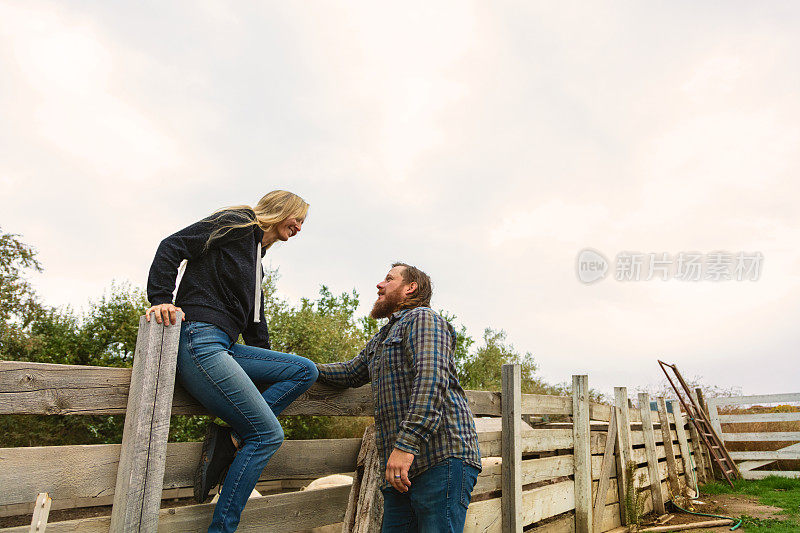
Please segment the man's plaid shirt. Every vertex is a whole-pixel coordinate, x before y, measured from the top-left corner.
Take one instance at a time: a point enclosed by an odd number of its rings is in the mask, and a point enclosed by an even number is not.
[[[396,311],[387,323],[367,344],[358,356],[347,362],[318,365],[320,382],[342,387],[358,387],[370,382],[372,386],[377,445],[381,455],[383,470],[393,447],[416,455],[408,476],[413,477],[446,458],[459,458],[480,469],[481,465],[476,430],[466,396],[458,381],[453,359],[456,337],[453,326],[427,306]]]

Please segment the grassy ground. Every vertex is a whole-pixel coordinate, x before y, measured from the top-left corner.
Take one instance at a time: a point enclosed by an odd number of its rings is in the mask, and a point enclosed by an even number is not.
[[[734,489],[724,483],[710,483],[701,487],[701,493],[706,495],[717,494],[740,494],[756,496],[762,504],[777,507],[783,509],[782,515],[786,518],[762,519],[746,515],[739,517],[743,519],[742,529],[748,533],[796,533],[800,531],[800,479],[792,479],[776,477],[770,477],[763,480],[750,481],[738,480],[734,482]]]

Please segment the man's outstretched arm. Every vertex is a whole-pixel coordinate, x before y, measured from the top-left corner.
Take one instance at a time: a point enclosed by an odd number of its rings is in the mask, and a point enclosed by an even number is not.
[[[369,383],[369,368],[365,348],[354,358],[349,361],[316,365],[319,372],[318,382],[344,388],[349,387],[359,387]]]

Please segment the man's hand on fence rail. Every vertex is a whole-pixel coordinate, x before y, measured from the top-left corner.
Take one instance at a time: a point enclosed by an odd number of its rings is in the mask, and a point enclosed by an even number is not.
[[[162,322],[170,324],[176,324],[178,310],[182,313],[182,309],[173,305],[173,304],[166,303],[153,306],[145,312],[146,321],[150,322],[150,315],[152,311],[157,323],[161,324]],[[185,314],[183,314],[182,321],[185,321]]]

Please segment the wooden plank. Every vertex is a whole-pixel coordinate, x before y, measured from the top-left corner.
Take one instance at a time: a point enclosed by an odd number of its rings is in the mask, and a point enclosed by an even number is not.
[[[523,502],[520,520],[525,526],[569,511],[574,509],[574,486],[572,481],[564,481],[523,492]],[[464,531],[466,533],[498,533],[502,531],[502,510],[501,497],[471,504],[468,509]]]
[[[39,493],[37,497],[30,527],[30,533],[44,533],[46,529],[47,525],[50,508],[51,508],[52,500],[46,492]]]
[[[777,450],[773,451],[747,451],[729,452],[732,459],[737,460],[800,460],[800,451],[792,450]]]
[[[83,445],[0,449],[0,486],[5,487],[0,493],[0,505],[30,503],[31,495],[40,490],[46,491],[59,502],[66,499],[91,498],[103,501],[97,505],[110,505],[104,498],[114,494],[118,466],[120,445]],[[315,477],[354,471],[361,439],[286,440],[273,456],[260,477],[261,481],[299,477]],[[168,443],[164,476],[164,489],[192,487],[194,472],[201,452],[202,442]],[[301,462],[296,457],[304,457]]]
[[[522,523],[526,526],[571,510],[575,508],[574,485],[572,481],[564,481],[557,483],[537,488],[524,492],[523,497],[523,510]]]
[[[557,450],[570,450],[573,446],[573,437],[571,429],[535,429],[521,432],[521,445],[522,453],[533,453]],[[479,444],[482,457],[496,457],[501,456],[501,432],[483,432],[478,434]],[[598,442],[593,435],[593,443]]]
[[[642,421],[646,452],[650,487],[650,493],[652,498],[654,510],[660,515],[666,513],[665,508],[664,499],[659,480],[658,465],[654,432],[651,416],[649,395],[646,393],[639,393],[638,397],[639,403],[639,411]]]
[[[575,527],[576,533],[589,533],[593,532],[591,489],[591,458],[589,412],[589,388],[587,375],[572,375],[574,453],[574,493],[576,522]]]
[[[567,513],[544,524],[533,526],[526,532],[531,533],[574,533],[574,521],[575,523],[574,513]]]
[[[622,502],[625,501],[625,488],[627,485],[627,464],[633,460],[633,448],[630,421],[630,413],[626,387],[614,387],[615,400],[614,405],[616,430],[617,434],[616,445],[618,452],[616,456],[616,469],[618,480],[618,501]],[[624,511],[620,516],[620,520],[622,524],[626,524],[627,520]]]
[[[502,387],[502,512],[502,532],[507,533],[521,533],[523,525],[520,520],[522,509],[522,483],[521,466],[522,460],[521,431],[521,364],[504,364],[501,371]]]
[[[570,397],[566,396],[543,395],[537,394],[523,394],[521,397],[521,414],[544,415],[544,414],[553,415],[572,415],[572,401]]]
[[[676,421],[676,432],[678,439],[681,458],[684,468],[684,472],[690,472],[693,468],[690,449],[684,425],[684,418],[681,409],[680,402],[676,400],[670,400]],[[686,483],[695,493],[695,495],[699,494],[698,487],[691,474],[686,476]]]
[[[668,470],[668,478],[671,494],[675,497],[680,496],[681,492],[678,477],[678,472],[671,434],[666,402],[664,397],[657,397],[657,404],[659,415],[662,422],[661,429],[663,440],[663,446],[665,453]]]
[[[592,456],[593,469],[598,472],[598,476],[593,476],[593,482],[599,481],[599,473],[602,463],[602,456]],[[666,481],[668,476],[666,462],[659,462],[658,465],[659,479],[662,481]],[[647,463],[642,463],[636,470],[636,477],[643,473],[646,477],[648,473]],[[612,479],[616,479],[615,475]]]
[[[686,524],[678,524],[662,526],[648,527],[641,530],[642,533],[664,533],[687,530],[693,530],[719,526],[727,526],[732,524],[736,521],[733,519],[718,519],[714,520],[708,520]]]
[[[720,414],[719,418],[722,423],[742,423],[765,422],[779,422],[800,421],[800,412],[789,412],[787,413],[765,413],[743,414]]]
[[[592,402],[590,405],[590,419],[595,420],[609,422],[611,419],[613,412],[614,407],[610,405],[594,403]]]
[[[778,403],[783,403],[800,402],[800,393],[784,393],[780,394],[756,395],[728,397],[716,397],[708,400],[708,402],[713,402],[718,405],[730,405],[753,404]]]
[[[9,361],[0,361],[0,414],[74,414],[95,415],[125,414],[131,378],[132,368],[120,368]],[[355,389],[342,389],[316,383],[282,413],[289,415],[373,416],[371,389],[369,385]],[[473,414],[477,416],[500,416],[500,396],[498,392],[467,390],[466,394]],[[172,408],[172,414],[209,414],[177,383]]]
[[[0,404],[0,414],[124,414],[127,406],[132,369],[8,361],[1,361],[0,366],[0,390],[3,400]],[[369,385],[356,389],[340,389],[320,384],[316,384],[284,410],[283,414],[290,415],[308,414],[313,415],[372,416],[371,390]],[[175,388],[172,414],[210,414],[178,384]],[[487,410],[499,414],[499,410],[491,408],[491,394],[483,391],[467,391],[468,398],[477,392],[474,399],[474,414],[478,415]]]
[[[265,496],[249,500],[243,512],[237,533],[259,533],[265,531],[287,531],[287,523],[291,523],[290,530],[303,530],[341,522],[347,502],[350,486],[345,486]],[[211,520],[214,504],[210,503],[163,509],[159,513],[158,533],[200,533],[206,531]],[[111,523],[110,516],[105,516],[49,523],[47,533],[108,533]],[[0,529],[0,533],[28,533],[28,526],[12,528]]]
[[[605,509],[605,505],[612,474],[615,466],[615,462],[614,451],[617,445],[615,416],[612,413],[612,418],[610,422],[605,451],[600,469],[600,477],[597,490],[594,501],[594,505],[592,514],[593,520],[593,529],[595,533],[600,533],[602,525],[602,515]]]
[[[523,487],[530,484],[550,480],[555,478],[573,475],[574,471],[573,455],[559,455],[555,456],[523,460],[521,470]],[[475,487],[472,494],[473,498],[477,495],[502,490],[501,471],[501,459],[496,457],[493,461],[484,459],[482,470],[478,477]]]
[[[178,313],[177,324],[147,322],[144,316],[140,317],[128,403],[126,413],[111,519],[111,529],[116,531],[156,532],[163,482],[168,434],[175,378],[175,371],[182,313]]]
[[[771,463],[775,462],[775,460],[760,460],[758,461],[748,461],[742,462],[737,464],[737,467],[741,472],[758,468],[765,466]],[[780,450],[785,451],[800,451],[800,443],[780,448]]]
[[[761,432],[757,433],[725,433],[722,435],[725,442],[736,441],[757,441],[761,442],[792,441],[800,441],[800,432]]]
[[[742,473],[744,479],[752,480],[763,479],[769,476],[774,476],[792,478],[800,478],[800,471],[748,471]]]
[[[470,409],[474,416],[501,416],[501,396],[499,392],[495,391],[479,391],[467,390],[466,393]],[[371,386],[368,385],[362,388],[369,390]],[[369,415],[372,414],[370,401],[370,410]]]

